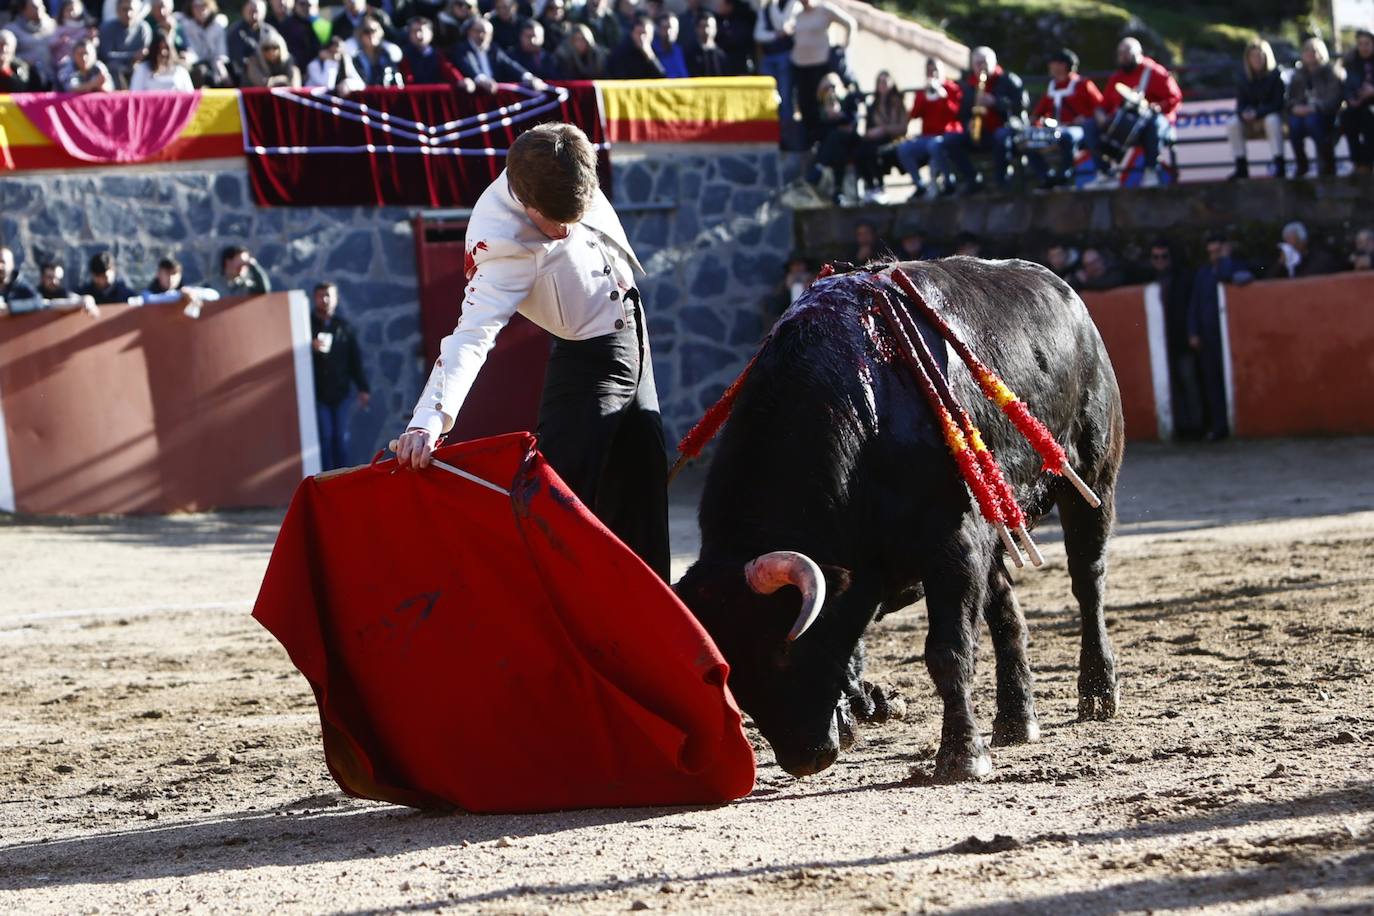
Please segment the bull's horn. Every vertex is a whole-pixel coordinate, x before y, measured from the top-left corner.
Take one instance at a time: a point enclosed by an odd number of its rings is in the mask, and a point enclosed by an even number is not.
[[[826,597],[826,583],[819,566],[807,556],[794,551],[775,551],[760,556],[745,565],[745,578],[751,589],[757,594],[771,594],[786,585],[796,586],[802,593],[801,610],[787,637],[789,642],[797,639],[811,626],[819,615]]]

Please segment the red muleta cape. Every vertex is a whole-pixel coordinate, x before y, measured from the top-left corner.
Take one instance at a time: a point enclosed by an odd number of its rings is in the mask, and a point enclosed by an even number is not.
[[[282,525],[253,614],[279,640],[316,692],[328,769],[348,794],[420,807],[455,806],[473,812],[527,812],[590,807],[717,803],[742,797],[752,791],[756,760],[725,682],[728,666],[707,634],[669,588],[584,507],[543,460],[530,434],[519,433],[440,448],[434,457],[510,491],[509,496],[434,467],[418,473],[398,472],[394,461],[303,481]]]

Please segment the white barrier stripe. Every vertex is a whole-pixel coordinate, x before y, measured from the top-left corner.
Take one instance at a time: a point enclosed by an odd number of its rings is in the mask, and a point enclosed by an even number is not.
[[[434,460],[431,465],[508,497],[510,494],[509,490],[503,488],[484,479],[441,461]]]
[[[1236,436],[1233,368],[1230,341],[1229,313],[1225,285],[1218,283],[1218,306],[1221,341],[1228,430],[1231,436]]]
[[[1144,300],[1152,382],[1155,403],[1158,435],[1161,442],[1172,439],[1174,426],[1171,401],[1170,366],[1167,340],[1166,321],[1161,285],[1156,281],[1146,286]]]
[[[8,439],[3,406],[3,391],[0,391],[0,511],[9,512],[17,511],[15,494],[8,445]]]
[[[93,608],[34,612],[0,617],[0,627],[36,622],[87,617],[123,617],[144,616],[160,613],[175,613],[220,610],[241,610],[251,608],[254,603],[251,599],[228,602],[219,602]]]
[[[291,290],[289,294],[288,310],[290,317],[292,352],[296,395],[299,442],[303,479],[321,472],[322,464],[314,386],[310,305],[303,290]]]

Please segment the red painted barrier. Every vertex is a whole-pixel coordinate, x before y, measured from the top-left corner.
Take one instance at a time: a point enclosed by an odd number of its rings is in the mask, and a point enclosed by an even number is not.
[[[1082,296],[1107,348],[1121,391],[1127,437],[1136,440],[1154,440],[1158,438],[1157,408],[1152,378],[1151,359],[1145,304],[1144,287],[1132,286],[1101,292],[1085,292]]]

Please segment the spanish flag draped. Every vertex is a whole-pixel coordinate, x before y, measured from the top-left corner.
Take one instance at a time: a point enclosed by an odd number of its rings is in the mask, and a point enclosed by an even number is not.
[[[724,77],[666,80],[615,80],[598,82],[608,139],[613,143],[779,142],[778,101],[776,85],[772,77]]]

